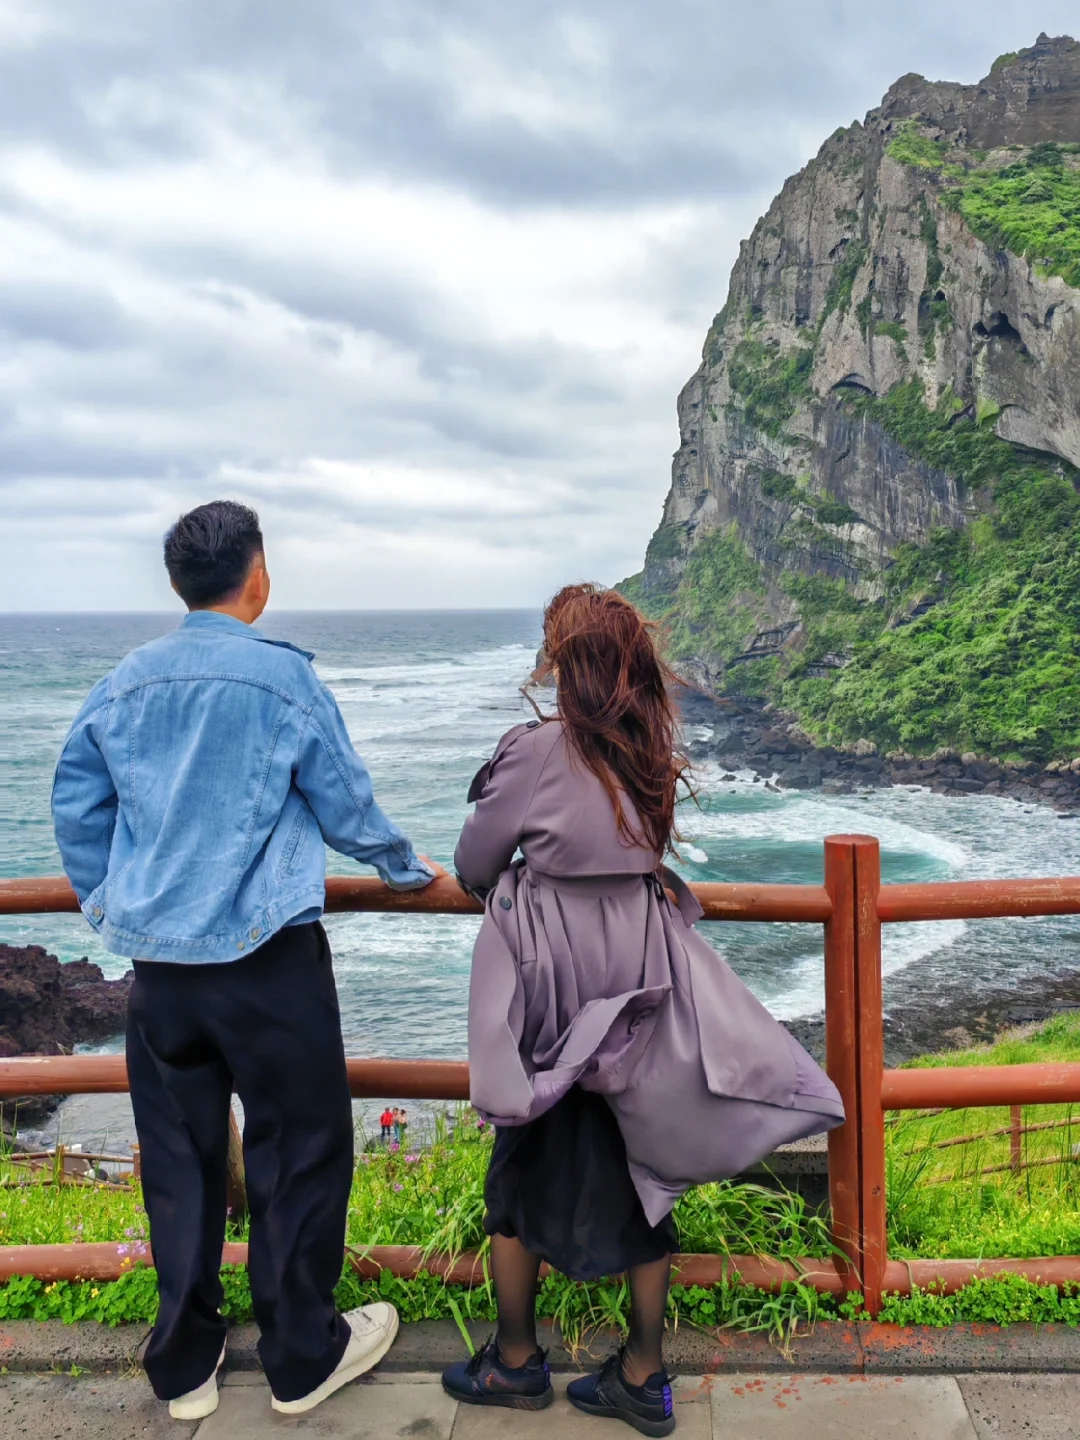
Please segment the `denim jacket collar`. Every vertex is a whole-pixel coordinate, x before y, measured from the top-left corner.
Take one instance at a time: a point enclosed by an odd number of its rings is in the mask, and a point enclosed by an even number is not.
[[[286,641],[272,639],[266,636],[255,627],[222,612],[207,610],[189,611],[182,623],[182,628],[205,629],[218,629],[228,633],[293,651],[309,661],[313,661],[315,657],[314,653],[302,649]]]

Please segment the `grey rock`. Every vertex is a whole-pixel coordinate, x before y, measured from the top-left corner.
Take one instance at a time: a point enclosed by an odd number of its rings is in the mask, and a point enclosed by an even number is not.
[[[883,572],[903,542],[924,544],[937,527],[965,528],[991,507],[989,489],[968,490],[951,475],[909,454],[878,425],[844,403],[855,392],[884,396],[896,382],[919,378],[930,406],[951,393],[963,414],[977,414],[1007,440],[1080,465],[1080,292],[1028,260],[980,241],[942,200],[949,183],[939,171],[901,163],[887,152],[901,125],[917,121],[926,136],[979,155],[988,168],[1013,163],[1017,147],[1080,137],[1080,43],[1044,37],[974,86],[904,76],[864,120],[834,134],[802,171],[788,180],[739,252],[725,305],[706,337],[701,365],[679,396],[680,443],[660,527],[650,543],[640,581],[646,596],[669,596],[699,541],[718,528],[733,529],[759,568],[764,593],[734,596],[732,611],[744,627],[734,659],[706,652],[680,662],[680,673],[709,690],[733,689],[742,663],[769,655],[794,656],[805,642],[798,602],[785,582],[792,573],[845,580],[864,599],[881,598]],[[778,425],[763,422],[740,392],[738,351],[748,341],[788,358],[813,349],[808,388]],[[938,585],[932,584],[891,623],[913,623],[942,598]],[[815,504],[826,497],[848,508],[838,524],[818,520]],[[814,660],[809,673],[825,675],[851,658],[841,652]],[[838,299],[834,280],[846,268],[850,289]]]

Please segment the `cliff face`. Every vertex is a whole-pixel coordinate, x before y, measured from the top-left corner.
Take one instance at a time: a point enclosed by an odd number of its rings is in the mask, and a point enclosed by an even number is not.
[[[1069,482],[1080,459],[1080,102],[1080,43],[1042,36],[1033,48],[1000,61],[987,79],[971,87],[904,76],[865,121],[833,135],[805,169],[788,181],[739,254],[725,305],[708,333],[701,366],[679,397],[680,442],[662,518],[640,575],[627,582],[628,593],[673,621],[675,652],[687,674],[716,688],[735,688],[735,670],[771,656],[781,662],[750,685],[775,700],[781,685],[842,669],[877,630],[918,619],[947,596],[953,576],[926,565],[902,594],[890,578],[895,558],[942,542],[943,532],[980,534],[1001,508],[993,481],[1020,460],[1047,481]],[[832,651],[814,640],[830,608],[859,619],[834,628]]]

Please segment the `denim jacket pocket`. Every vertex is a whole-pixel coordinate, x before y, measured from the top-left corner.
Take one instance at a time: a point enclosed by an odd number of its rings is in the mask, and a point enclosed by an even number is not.
[[[301,803],[293,819],[287,835],[277,867],[277,876],[281,878],[293,874],[303,856],[310,831],[315,824],[314,818],[305,804]]]

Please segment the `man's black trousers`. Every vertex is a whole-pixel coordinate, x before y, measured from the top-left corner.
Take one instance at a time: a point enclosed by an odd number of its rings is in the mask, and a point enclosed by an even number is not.
[[[330,947],[321,924],[287,927],[247,958],[219,964],[136,962],[128,1012],[127,1057],[131,1096],[141,1153],[143,1191],[159,1288],[159,1313],[143,1363],[160,1399],[172,1399],[202,1384],[215,1369],[227,1327],[218,1310],[224,1295],[219,1276],[226,1221],[226,1169],[230,1102],[234,1086],[244,1107],[244,1151],[250,1220],[249,1275],[263,1368],[274,1394],[285,1401],[302,1397],[322,1383],[338,1364],[350,1337],[332,1296],[342,1270],[347,1209],[353,1171],[353,1124]]]

